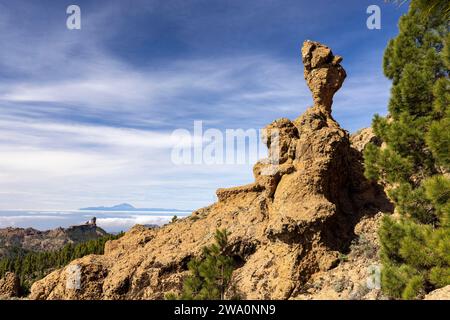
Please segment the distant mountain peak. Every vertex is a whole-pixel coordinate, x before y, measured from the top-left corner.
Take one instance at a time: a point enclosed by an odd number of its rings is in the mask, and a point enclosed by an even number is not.
[[[129,209],[135,209],[135,207],[130,204],[126,203],[121,203],[123,204],[116,205],[111,208]]]
[[[130,204],[126,203],[123,203],[109,207],[103,206],[92,207],[80,208],[80,210],[95,210],[114,211],[128,211],[135,210],[136,208]]]

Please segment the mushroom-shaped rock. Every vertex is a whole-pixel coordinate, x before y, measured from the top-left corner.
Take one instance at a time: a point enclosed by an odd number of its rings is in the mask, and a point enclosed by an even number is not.
[[[342,57],[333,55],[333,54],[330,48],[318,42],[308,40],[303,43],[301,51],[303,64],[304,64],[304,76],[308,86],[312,93],[314,101],[314,106],[330,114],[334,94],[340,89],[346,76],[346,72],[340,64]]]

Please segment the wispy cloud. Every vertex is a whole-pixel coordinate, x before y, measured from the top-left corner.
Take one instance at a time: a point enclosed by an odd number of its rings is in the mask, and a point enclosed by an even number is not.
[[[22,226],[22,225],[26,225],[32,222],[43,221],[52,219],[53,220],[64,220],[65,218],[61,216],[60,217],[52,215],[23,215],[5,216],[1,216],[0,214],[0,228]]]
[[[4,120],[0,119],[0,141],[3,141],[3,145],[14,145],[14,146],[27,144],[40,145],[48,146],[52,145],[56,147],[60,144],[55,139],[56,136],[62,138],[62,147],[89,146],[95,146],[107,148],[109,146],[114,148],[125,147],[131,149],[136,147],[158,149],[165,148],[169,150],[178,139],[171,132],[167,132],[129,128],[119,128],[105,125],[77,124],[43,121],[36,122],[19,120],[21,118],[17,118],[13,120]]]
[[[148,120],[159,121],[159,125],[173,123],[172,128],[183,123],[180,119],[192,119],[196,116],[219,119],[225,122],[242,118],[254,118],[255,111],[263,111],[265,115],[281,109],[297,109],[299,105],[305,105],[311,98],[302,80],[300,66],[291,66],[266,56],[246,56],[236,59],[222,59],[198,61],[177,61],[160,70],[143,70],[137,71],[131,66],[115,69],[116,63],[111,63],[103,73],[86,67],[86,72],[72,79],[38,81],[31,79],[4,83],[0,95],[0,103],[11,105],[27,110],[37,110],[55,114],[70,112],[88,116],[93,114],[107,116],[112,119],[118,116],[124,117],[125,124],[132,125],[141,124]],[[57,106],[69,106],[62,110]]]
[[[36,209],[34,203],[40,203],[41,209],[67,209],[97,204],[113,204],[120,201],[130,201],[137,205],[146,206],[150,197],[152,206],[166,207],[168,198],[176,196],[180,208],[191,208],[190,201],[196,201],[199,206],[213,201],[213,190],[222,184],[229,184],[234,180],[239,182],[251,175],[250,164],[219,166],[174,165],[170,157],[173,144],[181,141],[169,131],[167,132],[125,128],[115,128],[110,126],[45,122],[21,122],[16,119],[3,120],[0,123],[0,189],[9,191],[0,193],[0,197],[3,209]],[[199,192],[196,196],[179,193],[186,188]],[[213,172],[221,174],[222,178],[216,180],[206,179]]]
[[[102,218],[98,218],[97,221],[98,226],[107,230],[112,230],[116,231],[125,230],[137,224],[146,225],[161,225],[169,222],[172,218],[171,216],[141,215],[134,215],[126,217]]]

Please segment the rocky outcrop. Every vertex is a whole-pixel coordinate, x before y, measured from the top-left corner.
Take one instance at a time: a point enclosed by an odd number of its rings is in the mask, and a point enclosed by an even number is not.
[[[369,127],[360,130],[350,136],[350,140],[352,145],[357,151],[362,152],[364,151],[365,147],[369,142],[378,146],[381,146],[382,142],[380,138],[376,136],[371,127]]]
[[[19,279],[14,273],[8,272],[7,272],[4,277],[0,279],[0,299],[7,299],[17,297],[19,296],[20,285],[19,284]]]
[[[387,299],[382,293],[380,284],[381,268],[381,262],[378,254],[380,246],[378,235],[378,230],[383,214],[380,213],[373,216],[369,215],[362,218],[354,228],[355,236],[348,250],[340,253],[338,266],[330,270],[315,273],[302,288],[300,294],[295,297],[295,299],[306,300],[372,300]]]
[[[95,239],[108,235],[105,231],[94,224],[87,224],[83,225],[73,226],[65,229],[61,228],[45,231],[41,231],[31,228],[24,229],[22,228],[12,228],[12,227],[0,229],[0,258],[12,255],[18,251],[51,251],[59,249],[65,245],[71,243],[73,244]]]
[[[424,300],[450,300],[450,285],[448,285],[442,288],[438,289],[437,289],[427,294],[424,298]]]
[[[104,256],[91,255],[74,261],[67,267],[57,270],[33,285],[30,297],[34,299],[162,299],[165,293],[181,290],[183,278],[187,275],[187,264],[190,259],[201,255],[202,247],[211,243],[215,229],[224,227],[230,232],[228,252],[234,259],[237,267],[233,274],[233,288],[244,299],[287,299],[304,296],[304,287],[315,274],[335,268],[340,262],[341,254],[346,253],[355,237],[355,228],[361,220],[392,209],[380,187],[364,180],[361,153],[350,144],[349,134],[331,117],[331,105],[334,93],[341,87],[346,75],[340,63],[342,58],[335,56],[329,48],[316,42],[306,41],[302,49],[302,58],[305,68],[305,78],[313,94],[314,104],[301,116],[293,121],[282,118],[265,127],[265,139],[269,152],[269,157],[254,164],[255,182],[244,186],[217,190],[219,202],[195,212],[190,217],[182,219],[158,229],[148,229],[142,226],[135,226],[121,238],[107,243]],[[78,269],[79,287],[70,286],[73,267]]]

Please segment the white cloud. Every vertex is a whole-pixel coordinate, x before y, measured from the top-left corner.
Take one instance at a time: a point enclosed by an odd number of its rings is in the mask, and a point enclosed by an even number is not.
[[[136,119],[148,117],[142,111],[152,113],[156,116],[174,116],[188,112],[199,112],[207,114],[209,110],[218,109],[221,116],[226,119],[234,116],[235,112],[252,112],[268,104],[273,109],[274,102],[280,105],[299,103],[312,100],[302,80],[299,66],[295,69],[270,57],[258,55],[229,59],[225,58],[213,60],[176,61],[161,70],[151,70],[143,68],[138,71],[130,66],[125,66],[113,61],[104,63],[102,70],[91,69],[88,64],[95,64],[97,61],[85,61],[78,76],[63,80],[50,78],[43,81],[29,80],[17,81],[3,84],[0,94],[0,100],[3,104],[12,103],[28,104],[33,103],[52,103],[45,110],[51,112],[59,111],[53,105],[68,105],[80,112],[89,115],[96,111],[103,113],[126,113]],[[210,105],[199,103],[199,97],[212,95]],[[228,105],[228,108],[214,108],[214,105]],[[238,108],[244,104],[247,108]]]
[[[19,121],[10,117],[0,121],[0,209],[72,209],[84,206],[111,204],[127,201],[142,206],[167,207],[169,202],[178,208],[193,208],[204,205],[214,200],[214,189],[223,185],[230,184],[229,180],[239,183],[239,179],[251,177],[251,165],[205,166],[175,165],[171,162],[170,153],[174,141],[170,132],[165,133],[156,131],[110,127],[102,125],[85,125],[54,122],[41,122]],[[221,175],[220,179],[209,179],[212,173]]]
[[[64,139],[64,144],[67,146],[71,145],[92,144],[100,146],[126,147],[131,148],[135,147],[152,148],[171,148],[175,142],[171,132],[162,132],[154,130],[147,130],[127,128],[120,128],[102,125],[72,124],[45,121],[35,122],[21,120],[17,119],[0,120],[0,140],[4,140],[4,144],[10,143],[16,145],[25,144],[29,144],[30,139],[34,140],[33,144],[55,145],[55,138],[59,136]]]
[[[169,222],[172,218],[172,216],[165,216],[147,215],[149,216],[141,215],[136,215],[123,218],[97,218],[97,225],[102,228],[109,230],[119,231],[120,230],[126,230],[137,224],[145,225],[150,224],[161,225]]]
[[[14,226],[18,226],[29,223],[38,221],[55,220],[64,220],[65,218],[66,217],[51,215],[34,215],[30,216],[26,215],[2,216],[0,215],[0,228],[2,228]]]

